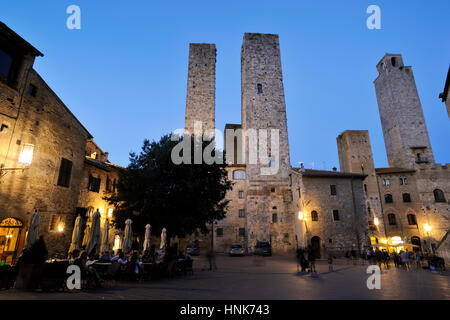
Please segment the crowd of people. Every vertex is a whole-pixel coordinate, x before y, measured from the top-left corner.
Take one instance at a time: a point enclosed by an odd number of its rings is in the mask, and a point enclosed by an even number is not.
[[[390,269],[391,261],[396,268],[402,268],[410,271],[414,266],[417,268],[424,268],[432,270],[445,270],[445,262],[442,258],[427,252],[424,254],[419,250],[413,252],[406,249],[398,252],[394,251],[390,253],[385,249],[380,250],[378,247],[374,249],[371,247],[362,252],[361,257],[363,259],[369,264],[377,265],[381,268]],[[316,273],[316,268],[315,263],[317,258],[316,253],[313,247],[310,245],[305,249],[299,248],[297,251],[297,272],[309,272]],[[355,265],[358,258],[356,250],[351,250],[346,252],[346,258],[352,260]],[[333,271],[333,256],[330,254],[327,259],[329,271]]]
[[[103,287],[105,280],[111,280],[142,281],[144,278],[145,270],[144,265],[149,264],[158,265],[162,272],[170,275],[179,259],[187,260],[191,260],[190,256],[179,251],[174,247],[169,247],[165,250],[158,250],[153,246],[148,250],[144,250],[140,255],[138,251],[133,250],[126,254],[120,249],[115,252],[104,252],[101,256],[97,253],[92,253],[90,256],[86,251],[74,250],[70,253],[69,260],[70,264],[76,265],[80,268],[82,279],[86,280],[88,288],[92,286],[98,288]],[[99,272],[99,268],[104,271]]]

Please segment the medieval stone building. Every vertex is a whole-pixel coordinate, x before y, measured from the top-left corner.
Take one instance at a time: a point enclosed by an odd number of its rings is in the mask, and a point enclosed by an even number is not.
[[[91,159],[93,152],[89,151],[92,140],[92,136],[70,111],[33,68],[35,58],[44,55],[36,49],[4,24],[0,22],[0,252],[1,260],[10,262],[16,258],[23,248],[30,216],[36,209],[40,215],[39,234],[44,236],[50,255],[57,253],[66,253],[70,243],[74,221],[77,213],[83,213],[83,208],[107,209],[104,202],[99,196],[93,198],[87,190],[93,186],[88,184],[88,172],[98,178],[101,172],[112,172],[110,179],[117,179],[117,168],[106,162],[107,158]],[[108,179],[101,182],[106,184]],[[110,181],[110,188],[114,183]]]
[[[439,251],[446,256],[449,245],[445,243],[450,229],[450,215],[448,206],[450,175],[446,165],[435,164],[426,126],[411,67],[404,67],[401,55],[387,54],[377,65],[379,76],[375,81],[375,85],[389,164],[389,168],[375,168],[368,130],[346,130],[337,137],[340,166],[340,172],[295,168],[290,166],[286,114],[278,35],[245,33],[242,47],[241,56],[242,124],[226,124],[224,135],[229,177],[235,184],[226,197],[230,200],[227,217],[213,225],[215,251],[226,252],[234,242],[241,244],[251,253],[258,241],[270,242],[274,252],[292,252],[295,248],[312,245],[320,256],[334,255],[338,256],[353,250],[360,251],[366,246],[375,245],[389,250],[400,249]],[[214,44],[190,44],[188,90],[186,110],[186,129],[192,133],[193,122],[199,121],[204,129],[214,127],[214,99],[216,50]],[[252,162],[251,145],[267,136],[267,144],[258,144],[258,155],[262,150],[266,157]],[[278,144],[270,144],[274,128],[276,132]],[[274,169],[275,174],[263,174],[264,169]],[[256,131],[256,136],[251,136],[250,131]],[[201,92],[197,99],[191,96]]]

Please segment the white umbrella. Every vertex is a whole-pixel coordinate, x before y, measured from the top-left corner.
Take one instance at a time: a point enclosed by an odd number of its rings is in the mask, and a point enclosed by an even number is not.
[[[31,217],[26,240],[25,248],[31,248],[32,244],[37,240],[39,224],[40,222],[40,218],[37,210],[35,210]]]
[[[102,254],[109,251],[109,222],[107,218],[104,223],[104,226],[102,232],[101,244],[101,248],[100,253],[102,253]]]
[[[82,219],[80,215],[78,215],[75,221],[75,222],[72,235],[72,239],[69,250],[69,253],[76,249],[78,250],[79,248],[79,244],[81,233],[82,223]]]
[[[94,249],[98,251],[100,244],[101,240],[100,219],[100,213],[98,209],[97,210],[93,215],[92,219],[92,223],[89,235],[89,239],[86,248],[88,255],[90,255]]]
[[[132,226],[131,228],[132,221],[131,219],[127,219],[125,222],[125,229],[123,242],[122,249],[124,253],[128,253],[131,250],[133,238],[132,240]]]
[[[161,239],[160,250],[162,250],[166,249],[166,245],[167,239],[166,240],[167,234],[166,228],[163,228],[161,234]]]
[[[149,250],[151,245],[150,243],[151,231],[151,225],[149,224],[148,223],[145,227],[145,238],[143,246],[143,250]]]

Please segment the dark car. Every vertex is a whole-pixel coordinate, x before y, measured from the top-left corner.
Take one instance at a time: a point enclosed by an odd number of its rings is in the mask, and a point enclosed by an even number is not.
[[[186,251],[187,253],[192,256],[195,256],[200,254],[199,248],[194,244],[189,244],[188,246],[187,244]]]
[[[257,255],[267,256],[271,256],[272,255],[271,246],[269,242],[257,242],[254,253]]]

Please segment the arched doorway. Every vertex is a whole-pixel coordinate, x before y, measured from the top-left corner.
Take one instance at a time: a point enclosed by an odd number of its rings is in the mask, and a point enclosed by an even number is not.
[[[23,229],[24,226],[22,221],[19,219],[10,217],[12,218],[4,218],[0,223],[0,261],[9,263],[10,264],[14,263],[17,253],[21,252],[24,244],[25,237],[25,233]]]
[[[414,246],[413,247],[413,251],[416,252],[421,251],[421,241],[419,237],[415,236],[414,235],[411,239],[411,244],[416,245]]]
[[[320,259],[321,256],[320,255],[321,250],[320,245],[320,237],[316,236],[315,236],[311,238],[311,245],[315,253],[315,255],[316,259]]]

